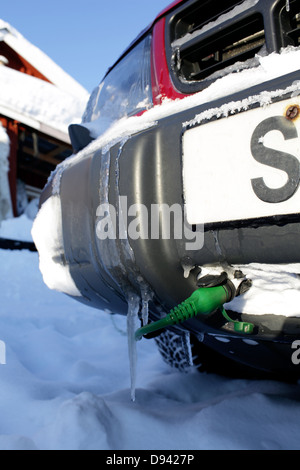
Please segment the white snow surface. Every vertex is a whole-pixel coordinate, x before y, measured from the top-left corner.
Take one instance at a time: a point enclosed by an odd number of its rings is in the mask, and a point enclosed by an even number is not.
[[[40,264],[40,269],[45,283],[50,289],[54,289],[72,296],[82,297],[76,286],[70,274],[68,266],[63,263],[64,251],[62,227],[61,202],[59,196],[53,196],[45,202],[39,212],[39,217],[36,218],[32,229],[32,236],[39,253]]]
[[[32,221],[24,214],[19,217],[7,219],[2,221],[0,225],[0,238],[12,239],[21,241],[26,242],[32,242],[32,237],[31,233],[32,227]]]
[[[141,340],[138,344],[138,357],[136,401],[131,402],[126,330],[126,318],[91,309],[60,293],[49,290],[44,284],[39,271],[39,262],[37,253],[0,250],[1,264],[0,341],[6,345],[6,362],[0,365],[0,450],[93,450],[170,450],[233,449],[260,450],[299,449],[300,415],[300,386],[270,381],[256,381],[226,378],[212,374],[204,374],[193,371],[187,374],[176,372],[163,362],[153,340]],[[24,218],[10,222],[10,236],[15,239],[23,221],[26,231],[28,221]],[[278,281],[278,290],[283,287]]]

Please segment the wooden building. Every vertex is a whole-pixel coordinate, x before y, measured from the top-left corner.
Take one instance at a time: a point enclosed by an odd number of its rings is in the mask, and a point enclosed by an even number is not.
[[[40,50],[28,41],[17,31],[7,23],[0,19],[0,122],[8,135],[10,144],[9,155],[9,170],[8,174],[12,209],[14,216],[21,215],[18,206],[18,184],[22,184],[26,191],[28,200],[38,196],[47,181],[50,174],[59,163],[72,154],[72,149],[68,134],[68,125],[75,122],[80,122],[88,97],[87,91]]]

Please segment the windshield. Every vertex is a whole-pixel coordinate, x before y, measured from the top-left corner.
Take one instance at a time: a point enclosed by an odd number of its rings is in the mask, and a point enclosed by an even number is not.
[[[134,115],[144,110],[149,109],[152,105],[151,72],[150,56],[151,42],[151,36],[149,35],[134,47],[106,76],[97,88],[93,91],[84,114],[82,123],[88,128],[95,138],[102,133],[115,121],[123,117]]]

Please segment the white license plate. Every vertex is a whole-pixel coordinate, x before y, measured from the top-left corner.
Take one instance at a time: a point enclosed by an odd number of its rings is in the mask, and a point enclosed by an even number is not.
[[[250,110],[188,129],[183,136],[183,180],[187,219],[190,224],[204,224],[224,222],[300,213],[300,96],[279,102],[268,106]],[[291,106],[295,106],[294,115],[299,108],[299,116],[287,120],[286,113]]]

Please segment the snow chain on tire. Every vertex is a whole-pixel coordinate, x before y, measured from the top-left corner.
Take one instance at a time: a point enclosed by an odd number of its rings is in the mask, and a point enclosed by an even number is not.
[[[180,335],[177,334],[172,331],[164,330],[159,336],[154,339],[162,356],[164,361],[169,365],[183,372],[188,372],[193,367],[193,363],[192,352],[189,333],[184,333]]]

